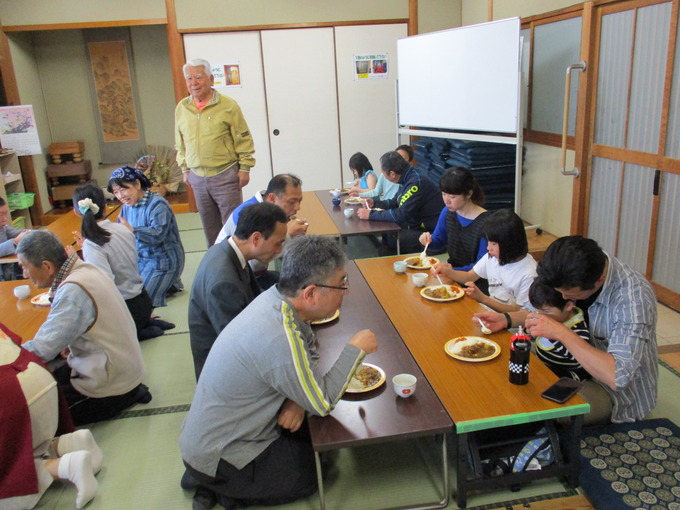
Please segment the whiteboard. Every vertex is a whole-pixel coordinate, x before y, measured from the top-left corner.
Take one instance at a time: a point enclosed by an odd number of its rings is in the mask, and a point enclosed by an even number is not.
[[[419,35],[401,39],[397,42],[398,56],[398,112],[400,125],[458,130],[509,133],[516,133],[518,129],[518,105],[520,61],[520,18],[511,18],[503,20]]]

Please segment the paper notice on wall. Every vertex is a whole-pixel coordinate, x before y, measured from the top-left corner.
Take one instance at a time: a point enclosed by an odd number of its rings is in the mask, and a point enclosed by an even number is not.
[[[214,88],[226,88],[241,87],[241,80],[240,63],[236,62],[226,63],[211,67],[214,79]]]
[[[17,106],[0,107],[0,142],[3,148],[9,150],[14,150],[19,156],[43,154],[39,139],[34,116],[32,105],[19,105]]]
[[[368,55],[354,55],[354,79],[384,79],[388,78],[388,54],[370,54]]]

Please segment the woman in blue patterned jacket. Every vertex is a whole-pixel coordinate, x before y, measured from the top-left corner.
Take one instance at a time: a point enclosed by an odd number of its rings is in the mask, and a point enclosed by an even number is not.
[[[180,277],[184,266],[184,250],[179,236],[179,232],[173,211],[165,199],[149,190],[151,184],[147,177],[139,170],[127,166],[116,169],[112,174],[108,184],[108,189],[123,204],[119,217],[119,222],[130,229],[135,236],[139,262],[139,270],[144,282],[144,286],[151,298],[154,307],[165,306],[166,294],[179,291],[183,288]]]

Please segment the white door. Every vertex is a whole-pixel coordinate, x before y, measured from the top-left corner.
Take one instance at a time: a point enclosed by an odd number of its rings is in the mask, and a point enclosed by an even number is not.
[[[353,179],[348,164],[350,157],[357,152],[362,152],[367,156],[378,176],[380,175],[379,159],[384,153],[395,149],[397,145],[396,87],[397,67],[397,40],[407,36],[407,24],[390,24],[389,25],[343,26],[335,28],[337,72],[337,80],[342,156],[343,180],[347,181]],[[385,78],[375,79],[358,79],[356,75],[355,56],[377,55],[387,54],[387,72]]]
[[[219,92],[236,100],[241,108],[254,140],[256,164],[250,175],[250,182],[243,191],[244,200],[250,199],[257,191],[264,190],[273,175],[272,171],[267,120],[267,108],[265,96],[261,48],[259,31],[245,32],[213,33],[207,34],[189,34],[184,36],[185,53],[187,59],[200,58],[206,59],[214,67],[238,63],[241,85],[234,87],[215,87]]]
[[[261,34],[265,84],[269,124],[269,136],[274,174],[292,173],[302,178],[305,191],[340,187],[342,180],[341,172],[337,93],[335,69],[334,33],[332,28],[265,30]]]

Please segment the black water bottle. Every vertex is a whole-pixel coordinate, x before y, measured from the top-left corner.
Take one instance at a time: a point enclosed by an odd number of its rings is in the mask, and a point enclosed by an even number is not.
[[[530,343],[530,337],[524,333],[520,325],[518,333],[512,336],[510,346],[509,373],[509,380],[512,384],[521,385],[527,384],[529,380]]]

